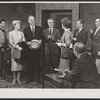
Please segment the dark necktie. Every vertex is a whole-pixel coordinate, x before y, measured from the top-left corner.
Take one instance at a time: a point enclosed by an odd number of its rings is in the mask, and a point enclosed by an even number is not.
[[[52,34],[52,30],[51,28],[49,32],[50,34],[51,36]]]
[[[77,36],[78,38],[79,30],[77,30],[76,34],[76,38]]]
[[[35,30],[33,25],[32,27],[32,33],[34,37]]]

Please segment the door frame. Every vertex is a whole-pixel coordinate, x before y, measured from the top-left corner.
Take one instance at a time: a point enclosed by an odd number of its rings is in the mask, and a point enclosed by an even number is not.
[[[35,7],[36,11],[36,15],[35,13],[36,17],[35,15],[36,19],[36,24],[41,26],[42,24],[42,10],[72,10],[72,33],[74,31],[76,27],[75,28],[75,24],[77,20],[79,17],[79,3],[36,3]]]

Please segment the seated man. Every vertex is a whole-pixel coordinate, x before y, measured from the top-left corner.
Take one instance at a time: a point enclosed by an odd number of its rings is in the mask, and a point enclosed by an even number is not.
[[[75,88],[96,88],[94,87],[98,85],[96,84],[98,80],[98,74],[95,62],[93,58],[89,55],[87,54],[86,49],[84,44],[80,42],[77,42],[76,44],[75,42],[74,49],[73,48],[75,56],[78,58],[74,63],[73,68],[71,71],[67,71],[67,74],[65,76],[65,80],[59,84],[59,87],[62,88],[68,88],[69,84],[70,86],[69,82],[72,83],[72,87],[74,85]]]

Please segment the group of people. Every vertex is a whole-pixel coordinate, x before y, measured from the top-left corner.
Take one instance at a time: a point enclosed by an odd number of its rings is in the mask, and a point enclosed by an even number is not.
[[[59,69],[66,73],[64,82],[61,82],[59,86],[62,88],[64,88],[68,87],[70,81],[72,83],[71,86],[74,87],[79,87],[84,88],[82,87],[89,88],[87,87],[93,88],[95,83],[98,81],[98,74],[96,65],[95,60],[100,58],[100,38],[99,40],[100,34],[100,18],[95,19],[96,28],[93,32],[93,30],[89,31],[91,32],[91,37],[92,41],[91,46],[91,51],[89,51],[93,54],[91,56],[86,50],[86,46],[88,39],[88,34],[86,30],[84,28],[84,23],[82,19],[77,20],[76,25],[77,29],[72,34],[70,27],[71,29],[71,20],[67,18],[62,18],[61,21],[62,28],[64,31],[61,37],[60,30],[54,27],[54,19],[50,18],[47,20],[48,28],[43,30],[42,27],[36,25],[35,22],[35,17],[31,15],[28,18],[29,27],[24,28],[23,32],[20,31],[21,26],[21,22],[20,20],[16,20],[12,21],[13,31],[9,32],[8,34],[8,38],[7,40],[6,32],[4,29],[5,24],[5,20],[4,19],[0,19],[0,67],[1,69],[3,65],[3,61],[2,60],[4,59],[3,54],[8,46],[11,48],[11,55],[14,51],[14,49],[16,49],[21,52],[24,49],[17,43],[24,42],[25,42],[27,46],[26,45],[28,52],[29,72],[29,78],[28,83],[34,81],[36,81],[40,83],[40,64],[41,47],[44,42],[44,47],[46,62],[46,69],[47,73],[54,72],[55,68]],[[15,85],[17,80],[18,84],[21,84],[20,77],[20,73],[23,69],[23,64],[19,62],[14,58],[11,56],[11,70],[13,73],[13,80],[12,84]],[[40,45],[40,47],[36,49],[31,49],[30,46],[31,45],[33,40],[38,40],[38,45]]]

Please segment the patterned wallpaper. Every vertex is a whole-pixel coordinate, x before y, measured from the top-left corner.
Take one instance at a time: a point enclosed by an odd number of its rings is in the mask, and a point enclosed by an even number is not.
[[[0,18],[4,18],[6,21],[6,28],[5,28],[7,32],[7,33],[13,29],[12,25],[12,21],[18,19],[16,20],[21,20],[22,24],[22,26],[21,30],[23,30],[24,27],[26,27],[28,23],[27,22],[27,17],[31,14],[33,14],[34,15],[32,10],[34,10],[30,8],[32,8],[32,5],[30,4],[23,4],[15,3],[11,3],[7,4],[9,3],[5,3],[1,4],[0,2]]]
[[[36,16],[36,21],[37,25],[41,25],[40,26],[42,25],[41,21],[42,17],[42,10],[67,10],[71,9],[72,11],[72,32],[75,28],[75,25],[76,21],[79,17],[79,4],[77,3],[36,3],[35,9],[36,7],[36,14],[35,12]]]

